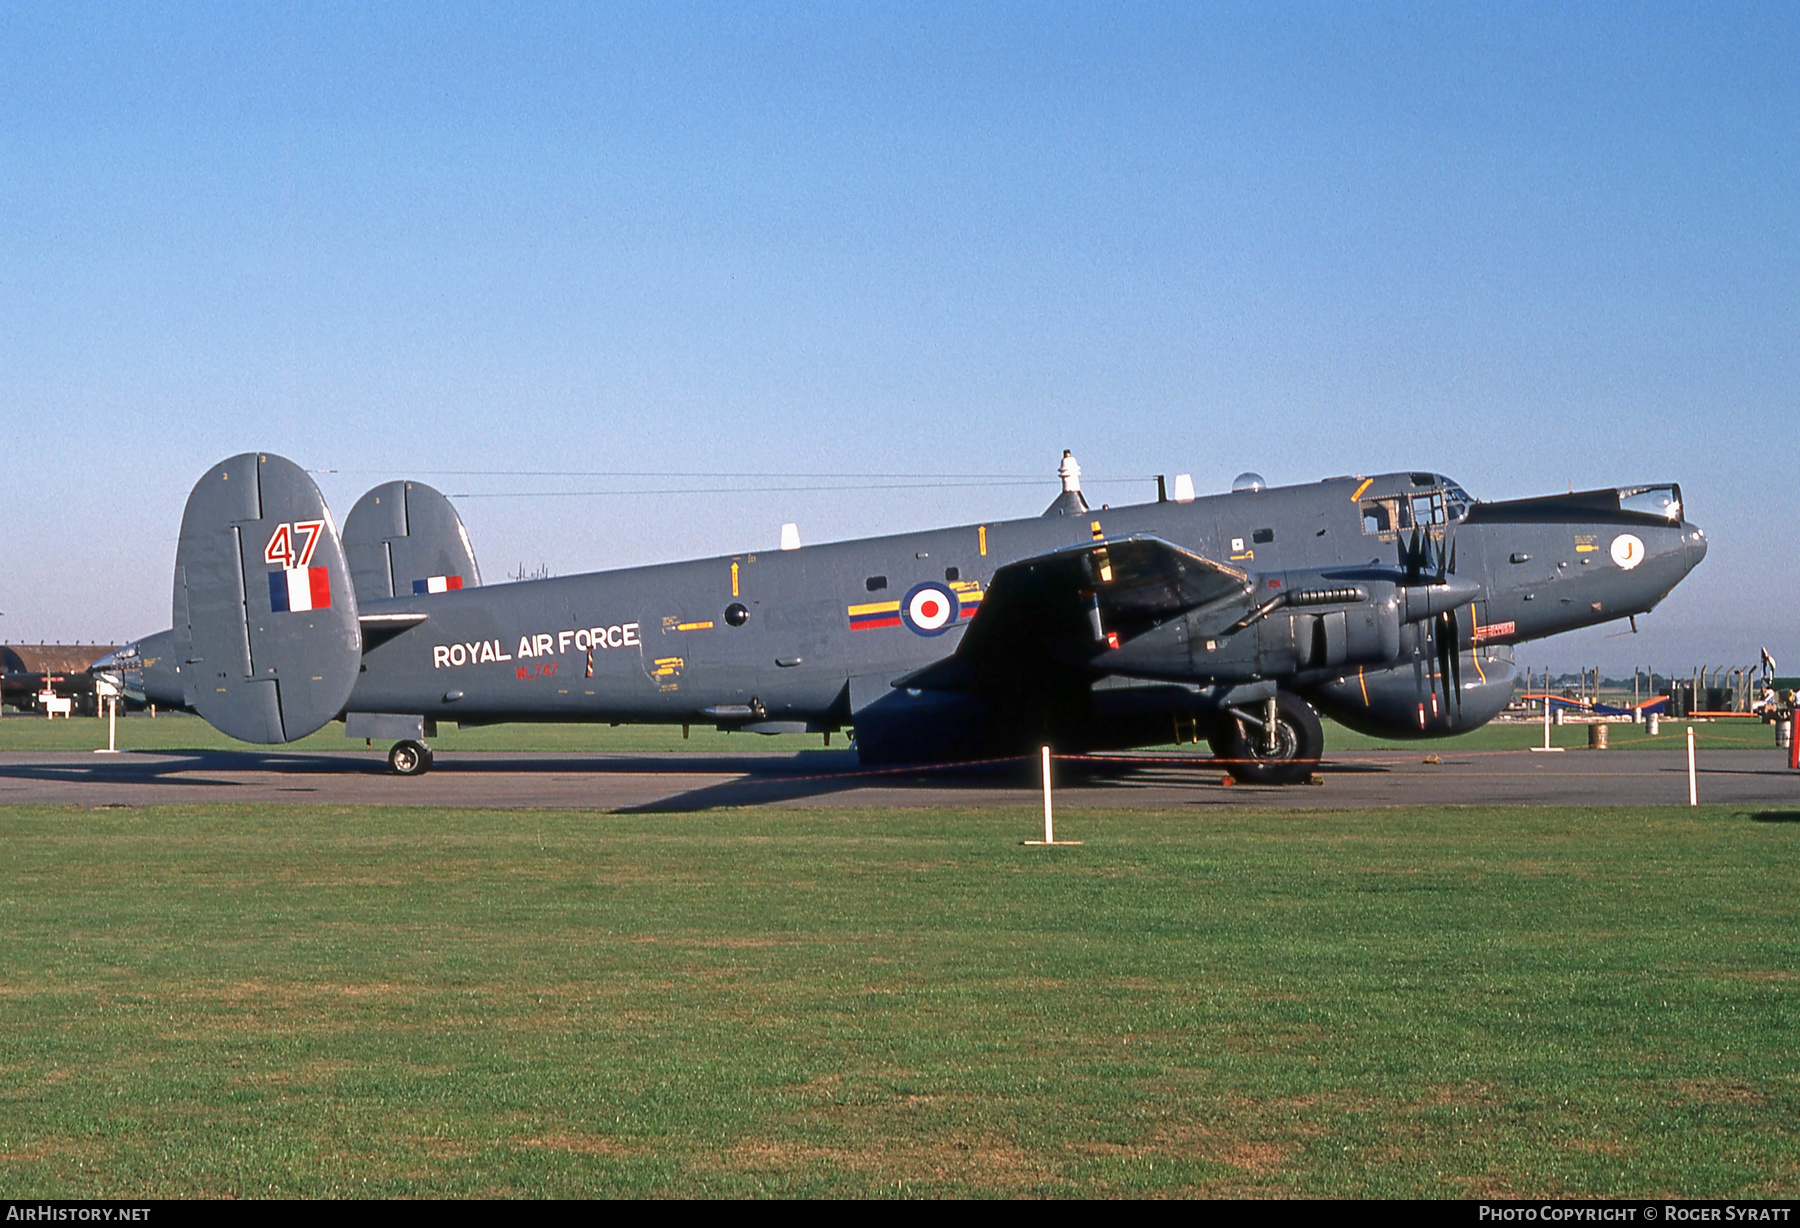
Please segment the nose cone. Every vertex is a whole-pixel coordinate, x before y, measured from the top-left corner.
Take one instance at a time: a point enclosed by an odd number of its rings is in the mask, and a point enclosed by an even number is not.
[[[89,673],[113,673],[141,667],[140,648],[136,640],[100,657],[89,666]]]
[[[1695,526],[1687,525],[1684,535],[1686,554],[1685,563],[1687,571],[1691,572],[1706,556],[1708,544],[1703,530]]]

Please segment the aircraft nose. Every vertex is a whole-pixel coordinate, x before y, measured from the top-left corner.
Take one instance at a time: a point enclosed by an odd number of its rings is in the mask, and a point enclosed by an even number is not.
[[[88,666],[88,673],[102,673],[130,667],[134,664],[138,656],[138,644],[134,641],[102,656]]]
[[[1690,531],[1684,533],[1686,570],[1691,572],[1704,558],[1707,552],[1708,544],[1703,530],[1697,527],[1690,527]]]

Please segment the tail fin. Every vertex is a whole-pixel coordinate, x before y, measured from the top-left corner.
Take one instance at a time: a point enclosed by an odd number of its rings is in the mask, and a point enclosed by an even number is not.
[[[341,712],[357,679],[362,654],[357,605],[341,543],[320,491],[302,469],[278,455],[247,453],[218,464],[199,481],[187,501],[178,546],[174,590],[175,656],[181,667],[185,701],[220,731],[247,742],[288,743],[317,730]]]
[[[414,594],[480,586],[480,577],[468,535],[455,509],[444,495],[427,484],[409,481],[392,481],[369,490],[353,507],[345,523],[343,543],[359,603]]]

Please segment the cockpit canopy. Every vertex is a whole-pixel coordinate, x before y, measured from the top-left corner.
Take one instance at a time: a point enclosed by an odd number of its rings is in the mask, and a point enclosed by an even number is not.
[[[1681,492],[1678,484],[1644,486],[1618,489],[1620,510],[1659,516],[1673,524],[1681,524],[1683,508]]]
[[[1442,475],[1429,473],[1411,473],[1370,480],[1359,501],[1363,533],[1373,535],[1410,531],[1416,527],[1429,529],[1462,520],[1475,501],[1458,484]]]
[[[1372,536],[1433,529],[1461,522],[1513,522],[1528,521],[1683,524],[1684,506],[1680,486],[1672,483],[1613,488],[1490,503],[1478,503],[1455,482],[1440,474],[1420,472],[1384,475],[1365,480],[1357,494],[1363,533]]]

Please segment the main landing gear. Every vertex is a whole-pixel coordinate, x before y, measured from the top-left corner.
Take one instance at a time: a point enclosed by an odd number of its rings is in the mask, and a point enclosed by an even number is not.
[[[390,750],[387,757],[389,767],[395,774],[403,776],[420,776],[429,771],[433,764],[433,752],[426,744],[414,740],[404,740],[395,744]]]
[[[1220,726],[1210,735],[1209,742],[1216,758],[1224,762],[1231,776],[1242,783],[1273,785],[1302,784],[1310,777],[1323,752],[1323,731],[1318,718],[1309,704],[1299,696],[1281,691],[1274,700],[1227,711]]]

